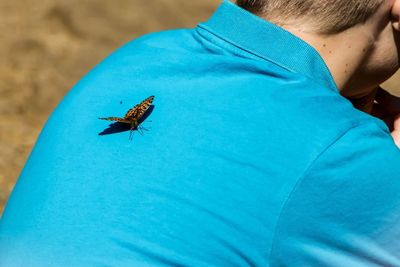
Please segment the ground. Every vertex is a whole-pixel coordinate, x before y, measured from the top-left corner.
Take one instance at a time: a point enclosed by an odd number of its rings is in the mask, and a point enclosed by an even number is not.
[[[7,199],[41,129],[52,110],[78,79],[109,53],[124,43],[145,33],[173,28],[192,27],[204,20],[212,13],[221,1],[215,0],[190,1],[184,0],[116,0],[112,1],[100,0],[43,0],[39,1],[17,0],[12,1],[0,0],[0,159],[0,215]],[[385,86],[393,92],[400,93],[400,74],[389,81]]]

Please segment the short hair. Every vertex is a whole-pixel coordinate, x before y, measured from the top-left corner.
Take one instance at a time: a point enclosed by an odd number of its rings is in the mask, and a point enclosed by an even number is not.
[[[373,15],[385,0],[236,0],[237,5],[245,9],[278,25],[283,26],[300,19],[302,21],[310,24],[314,32],[322,34],[329,34],[338,33],[357,25],[364,23],[369,17]]]

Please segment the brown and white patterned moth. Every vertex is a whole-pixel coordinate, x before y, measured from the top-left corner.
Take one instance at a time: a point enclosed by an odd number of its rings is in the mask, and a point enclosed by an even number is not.
[[[147,130],[143,127],[140,127],[140,120],[149,108],[154,100],[154,96],[150,96],[144,100],[140,103],[136,105],[127,112],[124,117],[112,117],[100,118],[98,119],[105,120],[114,121],[129,124],[130,126],[130,138],[131,140],[133,129],[137,128],[139,132],[142,130]]]

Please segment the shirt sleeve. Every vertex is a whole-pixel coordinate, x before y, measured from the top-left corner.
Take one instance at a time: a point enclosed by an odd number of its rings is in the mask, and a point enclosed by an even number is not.
[[[376,123],[368,123],[351,129],[344,134],[317,157],[307,170],[299,179],[283,206],[275,229],[273,245],[271,252],[271,266],[350,266],[354,267],[385,266],[400,266],[400,151],[395,145],[390,133],[381,129]]]

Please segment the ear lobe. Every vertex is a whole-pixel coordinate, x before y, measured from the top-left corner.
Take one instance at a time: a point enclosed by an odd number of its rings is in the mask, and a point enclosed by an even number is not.
[[[400,31],[400,0],[395,0],[392,7],[391,13],[392,21],[393,28],[398,31]]]

